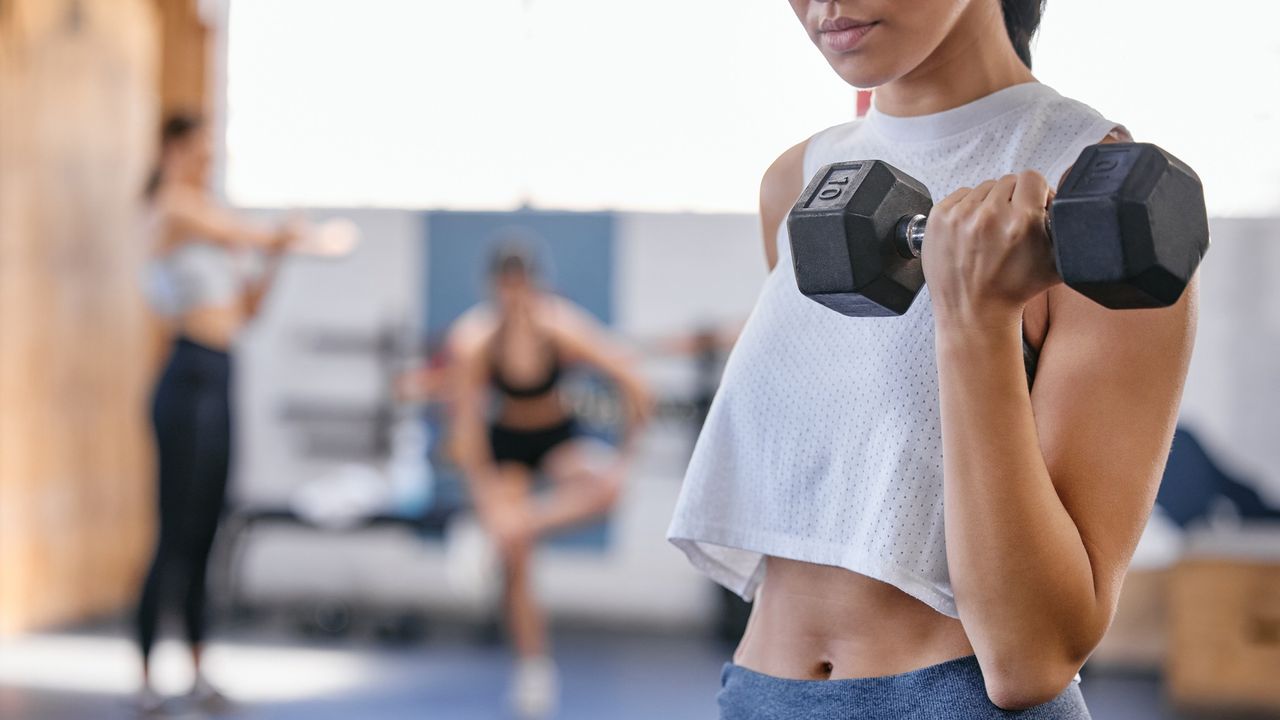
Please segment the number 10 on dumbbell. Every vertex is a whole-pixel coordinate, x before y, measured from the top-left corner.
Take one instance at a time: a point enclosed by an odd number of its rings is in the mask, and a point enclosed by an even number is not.
[[[1191,279],[1210,243],[1202,182],[1187,165],[1155,145],[1140,143],[1093,144],[1082,152],[1046,210],[1046,223],[1058,271],[1065,284],[1104,306],[1115,309],[1166,307],[1176,302]],[[920,257],[926,237],[927,217],[933,202],[926,186],[882,160],[833,163],[819,170],[788,214],[788,229],[797,284],[804,295],[847,316],[901,315],[906,312],[925,282]]]

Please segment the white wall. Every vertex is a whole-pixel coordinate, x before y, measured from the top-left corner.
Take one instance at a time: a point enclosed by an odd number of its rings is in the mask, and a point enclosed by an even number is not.
[[[263,313],[241,340],[236,353],[237,389],[237,437],[234,497],[253,503],[278,503],[286,499],[297,483],[327,469],[329,464],[309,462],[298,452],[295,436],[279,416],[284,402],[292,398],[316,398],[360,401],[377,397],[379,378],[370,364],[339,356],[321,357],[307,349],[305,331],[321,328],[345,329],[355,332],[370,332],[385,322],[403,321],[414,327],[421,325],[418,271],[423,268],[420,214],[408,211],[326,210],[308,213],[315,220],[340,215],[351,219],[361,228],[363,240],[354,253],[344,260],[290,259],[283,265]]]
[[[633,336],[652,337],[707,325],[722,325],[743,321],[752,307],[766,271],[758,218],[748,214],[681,214],[627,213],[617,216],[617,273],[616,304],[619,329]]]

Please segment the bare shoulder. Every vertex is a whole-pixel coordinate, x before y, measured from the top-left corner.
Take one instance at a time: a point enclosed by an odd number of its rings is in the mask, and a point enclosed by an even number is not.
[[[1133,137],[1125,126],[1121,125],[1117,125],[1105,136],[1101,142],[1105,144],[1124,142],[1133,142]]]
[[[538,314],[539,321],[543,329],[565,355],[571,357],[581,354],[582,349],[599,344],[603,339],[602,324],[586,309],[567,299],[557,295],[548,295],[544,300],[544,311]]]
[[[803,164],[805,152],[810,140],[806,139],[786,150],[776,158],[763,175],[760,192],[761,208],[773,210],[789,210],[803,186]]]
[[[554,332],[579,336],[596,332],[600,328],[600,323],[589,311],[570,300],[559,295],[549,294],[543,299],[545,312],[539,314],[547,330]]]
[[[766,258],[770,269],[777,263],[776,235],[779,227],[804,187],[803,167],[804,157],[809,140],[807,139],[783,151],[764,173],[760,188],[760,210]]]
[[[1134,142],[1134,139],[1126,127],[1122,125],[1117,125],[1098,141],[1099,144],[1109,144]],[[1067,166],[1067,168],[1057,180],[1059,187],[1074,166]]]
[[[477,356],[492,339],[497,327],[496,318],[488,305],[481,303],[467,310],[453,323],[446,336],[446,348],[450,356],[460,361],[466,361]]]

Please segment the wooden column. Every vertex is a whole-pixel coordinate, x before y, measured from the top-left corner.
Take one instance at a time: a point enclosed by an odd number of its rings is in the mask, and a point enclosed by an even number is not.
[[[208,91],[210,38],[208,29],[199,15],[196,0],[153,0],[159,16],[161,61],[159,82],[161,110],[164,114],[180,111],[208,114],[211,96]]]
[[[0,633],[11,633],[122,609],[132,603],[153,539],[154,510],[151,447],[146,418],[149,381],[147,364],[148,320],[138,287],[145,249],[138,227],[139,193],[153,156],[158,102],[159,21],[150,0],[3,0],[0,4]]]

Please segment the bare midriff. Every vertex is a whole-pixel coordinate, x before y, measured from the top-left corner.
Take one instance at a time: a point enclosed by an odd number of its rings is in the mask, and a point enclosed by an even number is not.
[[[895,587],[841,568],[770,557],[762,586],[757,593],[746,631],[733,658],[736,664],[761,673],[782,678],[810,680],[877,677],[900,674],[974,653],[959,620],[942,614]]]
[[[520,398],[504,397],[497,419],[498,424],[514,430],[538,430],[557,425],[565,420],[568,416],[561,394],[556,389],[546,394],[531,398]]]
[[[226,351],[231,345],[233,340],[244,324],[243,312],[237,305],[206,305],[193,308],[183,313],[179,319],[178,330],[180,335],[211,349]]]

